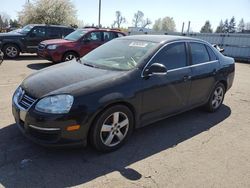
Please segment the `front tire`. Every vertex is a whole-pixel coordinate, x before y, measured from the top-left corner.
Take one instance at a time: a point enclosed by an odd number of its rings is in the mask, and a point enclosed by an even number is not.
[[[211,95],[208,102],[205,106],[206,110],[209,112],[214,112],[218,110],[221,106],[223,102],[225,93],[225,88],[224,84],[220,83],[218,83],[215,87],[212,93],[211,94]]]
[[[109,108],[102,112],[97,118],[90,132],[90,137],[92,145],[98,150],[104,152],[108,152],[113,151],[117,149],[123,145],[127,140],[131,134],[133,129],[134,124],[133,115],[131,111],[125,106],[121,105],[117,105]]]
[[[18,46],[14,44],[8,44],[6,45],[5,45],[3,49],[4,55],[8,58],[13,59],[18,57],[20,53],[20,50]]]
[[[78,56],[76,53],[72,52],[68,52],[66,53],[65,53],[63,57],[62,62],[70,61],[77,58]]]

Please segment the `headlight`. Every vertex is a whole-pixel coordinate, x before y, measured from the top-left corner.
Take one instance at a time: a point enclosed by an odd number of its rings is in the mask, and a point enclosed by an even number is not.
[[[49,45],[48,44],[47,49],[51,50],[55,50],[57,47],[57,45]]]
[[[42,99],[36,104],[35,109],[38,111],[47,113],[58,114],[68,113],[70,110],[74,100],[73,96],[69,95],[58,95],[54,96],[46,97]]]
[[[13,96],[14,103],[15,101],[17,104],[20,98],[23,94],[23,91],[21,87],[18,87],[15,92]]]

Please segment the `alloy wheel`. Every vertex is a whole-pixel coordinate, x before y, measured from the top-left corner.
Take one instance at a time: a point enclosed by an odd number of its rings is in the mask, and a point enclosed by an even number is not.
[[[10,46],[6,48],[6,52],[5,50],[7,56],[11,58],[13,58],[17,56],[18,52],[17,48],[13,46]]]
[[[66,56],[65,61],[69,61],[75,58],[77,58],[72,54],[70,54]]]
[[[214,92],[212,100],[212,107],[215,109],[217,109],[221,104],[223,100],[224,92],[224,91],[222,87],[217,87]]]
[[[123,141],[126,136],[128,132],[129,126],[129,119],[126,114],[125,114],[122,112],[113,112],[109,117],[105,119],[101,128],[100,135],[101,140],[103,144],[109,147],[112,147],[117,145]]]

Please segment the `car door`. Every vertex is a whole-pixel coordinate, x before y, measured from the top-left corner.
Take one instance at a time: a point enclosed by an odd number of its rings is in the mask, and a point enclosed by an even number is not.
[[[191,68],[192,72],[192,85],[191,87],[189,103],[194,106],[206,102],[214,86],[216,80],[215,78],[217,71],[219,67],[218,61],[216,55],[211,51],[210,47],[205,44],[196,42],[190,42],[189,44],[191,60],[192,60],[192,64]]]
[[[100,31],[94,31],[89,33],[88,33],[81,39],[80,54],[82,56],[86,54],[96,48],[104,43],[103,38],[103,33]]]
[[[191,81],[189,80],[191,73],[191,69],[188,65],[187,50],[186,44],[183,42],[177,42],[168,45],[161,49],[150,62],[147,66],[146,69],[153,63],[159,63],[165,65],[167,69],[167,74],[163,75],[153,75],[148,78],[143,78],[143,84],[144,90],[142,104],[142,116],[141,118],[143,123],[149,122],[183,110],[183,109],[187,107],[188,99],[191,85]]]
[[[46,27],[42,27],[36,26],[38,27],[34,27],[28,34],[25,40],[25,44],[28,52],[34,53],[37,52],[38,44],[42,41],[46,39]]]

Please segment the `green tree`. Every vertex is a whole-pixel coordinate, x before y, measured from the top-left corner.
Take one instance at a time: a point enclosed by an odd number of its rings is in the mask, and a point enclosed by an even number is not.
[[[238,25],[237,32],[243,32],[245,28],[245,23],[243,19],[244,18],[242,18],[239,23]]]
[[[23,10],[18,13],[19,22],[23,25],[34,23],[41,24],[56,24],[69,25],[73,24],[74,26],[77,22],[76,15],[76,10],[74,5],[71,0],[34,0],[33,3],[26,3],[23,8]]]
[[[207,20],[205,23],[205,25],[201,28],[200,33],[212,33],[213,32],[210,21]]]
[[[231,33],[235,33],[236,31],[236,27],[235,29],[236,24],[235,19],[236,18],[232,17],[229,23],[228,28],[228,32]]]
[[[10,19],[9,24],[11,28],[16,28],[20,27],[20,25],[16,19],[12,20],[13,19]]]
[[[228,19],[226,19],[223,25],[223,30],[222,28],[223,33],[229,33],[229,26]]]
[[[161,29],[161,18],[160,18],[156,20],[153,26],[153,30],[158,31],[162,30]]]
[[[165,17],[162,19],[160,18],[156,20],[153,26],[153,29],[156,31],[161,31],[172,32],[176,31],[176,25],[174,19],[171,17]]]
[[[218,25],[215,32],[218,33],[223,33],[223,29],[224,25],[223,21],[221,20],[219,24],[219,27]]]

